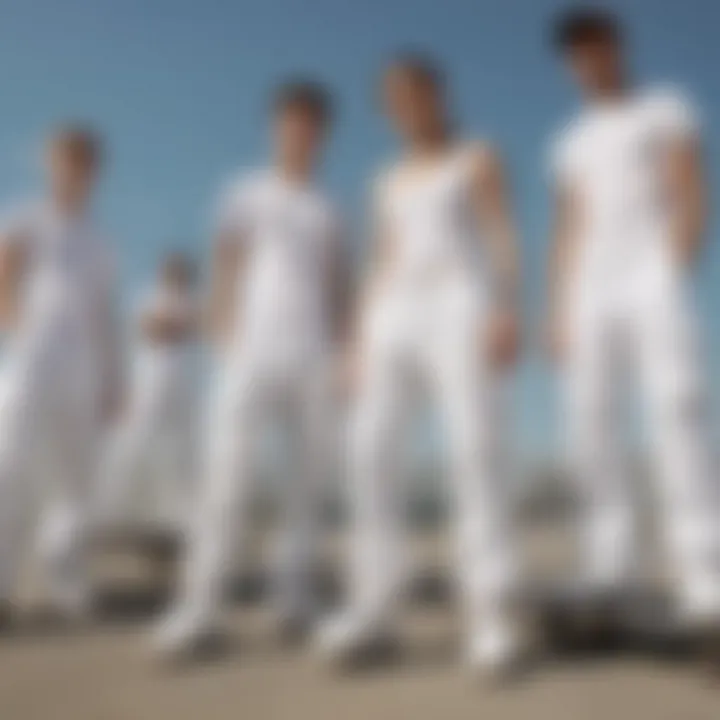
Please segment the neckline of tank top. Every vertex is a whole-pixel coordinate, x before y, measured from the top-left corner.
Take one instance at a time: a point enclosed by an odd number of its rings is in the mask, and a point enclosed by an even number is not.
[[[441,175],[443,171],[450,167],[454,167],[456,162],[463,160],[467,153],[470,146],[468,141],[458,140],[453,142],[444,153],[432,162],[403,159],[396,167],[398,173],[394,178],[399,187],[412,189],[417,187],[421,187],[431,182]],[[419,167],[411,168],[411,164],[415,164]]]
[[[264,173],[266,178],[280,185],[283,189],[300,194],[313,194],[317,192],[318,186],[315,176],[311,174],[303,180],[293,178],[280,167],[274,164],[270,164],[265,167]]]
[[[584,104],[584,109],[594,114],[611,114],[625,111],[647,95],[647,88],[636,86],[629,86],[625,91],[617,95],[606,97],[589,98]]]

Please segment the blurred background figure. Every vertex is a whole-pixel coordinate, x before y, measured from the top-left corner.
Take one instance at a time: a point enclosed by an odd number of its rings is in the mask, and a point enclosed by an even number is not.
[[[581,10],[562,15],[556,27],[556,42],[584,97],[584,108],[561,132],[553,147],[552,163],[557,193],[557,223],[552,265],[552,344],[567,386],[567,439],[582,502],[579,592],[606,625],[623,594],[638,580],[634,516],[622,448],[623,428],[617,405],[627,391],[625,370],[631,370],[640,381],[653,449],[653,461],[680,621],[693,627],[718,626],[720,611],[719,515],[708,440],[708,400],[695,313],[691,306],[688,282],[705,230],[706,185],[697,115],[692,105],[674,88],[637,88],[625,63],[625,49],[617,19],[603,11]]]
[[[258,430],[268,419],[282,428],[289,456],[281,506],[281,543],[276,592],[278,620],[283,630],[301,631],[316,612],[310,580],[317,517],[319,485],[326,472],[330,379],[336,323],[340,253],[339,223],[336,211],[316,182],[316,172],[331,119],[331,99],[327,90],[311,81],[297,81],[281,86],[274,100],[272,123],[273,158],[267,168],[244,175],[230,185],[221,202],[215,251],[211,317],[220,359],[212,393],[201,494],[189,539],[187,566],[176,605],[158,632],[159,645],[170,654],[190,650],[214,628],[225,579],[237,548],[235,528],[244,530],[249,523],[252,459],[257,450]]]
[[[153,285],[142,299],[137,317],[137,353],[134,380],[129,390],[129,401],[108,451],[99,487],[98,508],[102,523],[141,522],[159,526],[157,530],[185,530],[193,504],[197,468],[195,453],[198,429],[197,356],[200,318],[196,290],[196,268],[189,258],[179,253],[170,253],[163,259]]]
[[[400,432],[411,414],[417,388],[427,391],[439,409],[449,450],[452,516],[457,543],[456,570],[467,628],[465,658],[472,671],[502,673],[513,666],[523,643],[511,616],[510,599],[517,578],[514,539],[508,523],[499,427],[502,423],[502,374],[515,364],[519,341],[517,310],[518,254],[502,164],[489,144],[464,140],[451,121],[442,73],[431,59],[409,53],[388,64],[382,83],[384,110],[403,141],[406,157],[380,174],[374,188],[375,245],[356,339],[357,395],[352,423],[349,468],[354,529],[351,541],[351,579],[349,607],[321,631],[319,644],[334,662],[352,662],[392,639],[399,595],[400,557],[398,530],[402,526],[397,471]]]
[[[0,601],[7,603],[13,598],[27,543],[39,528],[39,550],[44,562],[49,598],[57,610],[74,618],[83,613],[89,600],[86,535],[91,491],[95,478],[97,449],[104,429],[116,414],[120,389],[118,342],[114,295],[114,271],[105,239],[92,217],[91,200],[102,158],[99,136],[87,128],[71,126],[52,133],[46,150],[46,191],[43,199],[11,215],[4,224],[0,249],[0,315],[8,338],[0,378]],[[36,520],[41,502],[40,524]]]

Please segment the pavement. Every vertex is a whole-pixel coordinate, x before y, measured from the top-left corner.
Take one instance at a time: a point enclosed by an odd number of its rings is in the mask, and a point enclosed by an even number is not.
[[[161,608],[156,582],[152,589],[137,558],[122,564],[117,559],[103,562],[104,581],[123,588],[123,600],[106,606],[103,617],[80,627],[60,627],[31,608],[11,632],[0,636],[0,720],[386,720],[407,717],[417,720],[450,720],[480,717],[495,720],[719,720],[720,716],[720,685],[713,686],[690,659],[639,649],[596,656],[546,655],[522,681],[508,687],[490,688],[467,676],[460,662],[462,629],[451,597],[442,591],[444,583],[424,583],[423,596],[410,603],[402,622],[403,651],[396,664],[350,676],[331,671],[308,648],[288,648],[281,643],[266,603],[258,602],[263,592],[245,593],[245,601],[229,608],[227,620],[229,646],[212,662],[180,668],[166,666],[153,654],[147,632]],[[446,536],[436,534],[415,543],[417,566],[428,577],[444,577],[448,554]],[[553,532],[553,538],[532,538],[534,570],[547,574],[541,555],[557,568],[570,544]]]

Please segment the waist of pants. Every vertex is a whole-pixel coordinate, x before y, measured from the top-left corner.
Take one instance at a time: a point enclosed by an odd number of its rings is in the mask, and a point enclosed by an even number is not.
[[[486,311],[492,294],[486,283],[473,282],[465,278],[438,277],[432,282],[424,283],[406,282],[402,279],[390,279],[379,286],[371,298],[367,308],[369,315],[396,315],[415,318],[435,319],[440,321],[449,320],[468,313],[474,315]]]
[[[273,369],[284,372],[322,364],[331,353],[330,343],[315,337],[293,337],[287,336],[261,337],[251,336],[237,339],[228,350],[222,361],[225,367],[242,369],[251,367]]]
[[[473,261],[464,266],[457,261],[450,261],[441,259],[435,262],[408,265],[401,264],[390,269],[378,285],[389,293],[404,294],[410,296],[444,295],[450,292],[464,291],[479,294],[487,293],[488,287],[488,279]]]

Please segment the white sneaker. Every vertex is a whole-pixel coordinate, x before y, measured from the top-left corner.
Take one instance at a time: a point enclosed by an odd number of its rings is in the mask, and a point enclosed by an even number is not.
[[[679,598],[676,615],[679,625],[688,629],[716,625],[720,625],[720,583],[711,581],[700,583],[695,583],[683,591]]]
[[[315,644],[321,656],[331,665],[338,667],[346,667],[383,661],[393,655],[397,649],[396,639],[385,623],[370,620],[357,614],[346,612],[328,621],[320,627],[315,639]]]
[[[706,665],[713,682],[717,682],[720,677],[720,583],[710,579],[702,583],[696,583],[684,590],[678,601],[676,619],[681,630],[689,635],[692,642],[696,644],[702,663]]]
[[[214,635],[214,628],[207,617],[198,611],[188,608],[180,607],[173,610],[162,620],[153,634],[153,647],[161,657],[170,660],[191,656],[208,640]]]
[[[471,640],[467,649],[466,661],[472,675],[492,684],[504,683],[512,680],[522,671],[525,659],[527,660],[526,649],[520,641],[516,632],[509,626],[496,625],[476,634]]]

